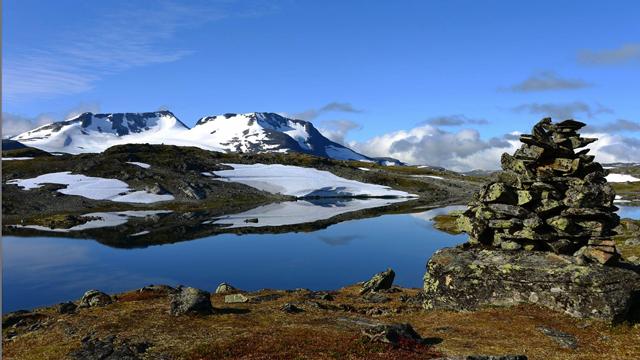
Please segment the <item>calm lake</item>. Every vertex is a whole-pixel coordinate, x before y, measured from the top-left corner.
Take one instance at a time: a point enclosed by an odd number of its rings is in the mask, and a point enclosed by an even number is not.
[[[85,291],[93,288],[112,293],[138,288],[149,284],[188,285],[211,291],[223,281],[245,290],[268,288],[288,289],[305,288],[317,290],[334,289],[368,279],[373,274],[390,267],[396,271],[396,284],[408,287],[421,287],[426,261],[438,249],[464,242],[467,235],[453,236],[433,229],[431,218],[436,215],[465,207],[452,206],[419,213],[384,215],[371,218],[341,222],[317,231],[274,234],[223,234],[170,244],[149,246],[145,248],[123,249],[109,247],[90,239],[78,239],[58,237],[3,237],[3,312],[32,308],[80,298]],[[640,218],[640,208],[621,207],[620,217]]]

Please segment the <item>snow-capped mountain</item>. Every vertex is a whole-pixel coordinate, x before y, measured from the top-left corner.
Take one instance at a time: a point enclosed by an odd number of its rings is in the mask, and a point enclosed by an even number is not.
[[[50,152],[72,153],[101,152],[114,145],[130,143],[151,143],[155,144],[180,142],[189,128],[168,111],[157,111],[159,112],[133,113],[95,114],[87,112],[65,121],[50,123],[10,138],[26,145]]]
[[[262,152],[299,152],[341,160],[377,161],[330,140],[321,134],[310,122],[290,119],[274,113],[226,114],[201,118],[191,130],[168,110],[148,113],[124,113],[100,114],[84,113],[71,119],[42,126],[11,138],[26,145],[50,152],[59,152],[70,153],[101,152],[114,145],[130,143],[144,143],[195,146],[214,151],[255,153]]]
[[[194,137],[199,142],[213,144],[227,151],[236,152],[287,152],[291,151],[304,153],[341,160],[372,160],[367,157],[328,139],[319,132],[310,122],[299,120],[290,119],[274,113],[250,113],[246,114],[226,114],[201,118],[190,131],[190,136]]]

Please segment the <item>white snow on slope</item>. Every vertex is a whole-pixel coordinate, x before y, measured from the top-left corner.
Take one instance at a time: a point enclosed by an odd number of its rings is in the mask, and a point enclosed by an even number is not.
[[[406,199],[384,199],[375,198],[371,199],[352,199],[345,201],[322,204],[303,200],[270,204],[258,207],[242,213],[225,216],[204,223],[210,224],[223,225],[227,228],[258,227],[292,225],[306,223],[311,223],[316,221],[328,219],[341,214],[366,209],[386,206],[398,202],[406,201]]]
[[[612,173],[606,176],[606,180],[609,182],[635,182],[640,181],[640,179],[628,174],[618,174]]]
[[[300,151],[341,160],[349,160],[372,161],[365,156],[331,141],[324,136],[309,122],[287,118],[274,113],[226,114],[201,118],[194,127],[190,129],[182,123],[168,110],[149,113],[125,113],[99,114],[85,113],[69,120],[45,125],[11,138],[27,145],[50,152],[61,152],[74,154],[92,152],[101,152],[112,146],[131,143],[140,143],[193,146],[208,150],[227,152],[279,152]]]
[[[444,178],[440,176],[430,175],[411,175],[411,177],[418,178],[430,178],[434,179],[443,180]]]
[[[84,214],[83,216],[90,217],[98,217],[99,219],[89,221],[83,224],[77,225],[70,228],[50,228],[45,226],[35,225],[11,225],[17,228],[26,228],[44,231],[59,232],[68,232],[107,227],[113,227],[121,225],[129,221],[130,218],[135,217],[141,218],[142,217],[152,216],[165,213],[172,213],[168,210],[161,210],[157,211],[134,211],[112,212],[100,212]]]
[[[149,193],[145,191],[132,191],[125,182],[115,179],[110,179],[95,177],[91,177],[79,174],[72,174],[68,172],[61,172],[45,174],[29,179],[16,179],[7,181],[7,184],[14,184],[26,190],[38,188],[47,183],[56,184],[67,185],[66,188],[58,190],[61,194],[82,196],[94,200],[109,200],[117,202],[144,203],[149,203],[172,200],[175,198],[171,195],[160,195]]]
[[[134,165],[147,169],[151,167],[151,165],[145,163],[139,162],[128,162],[126,163]]]
[[[4,157],[3,156],[2,161],[22,160],[29,160],[34,158],[32,157]]]
[[[254,164],[250,165],[240,164],[225,164],[233,167],[233,170],[214,171],[215,174],[222,177],[222,181],[238,182],[270,193],[294,196],[299,198],[310,197],[342,197],[357,196],[380,197],[414,197],[416,196],[403,191],[394,190],[386,186],[364,183],[339,177],[327,171],[323,171],[312,168],[275,164]]]
[[[189,129],[172,114],[168,112],[144,113],[144,126],[139,126],[135,121],[140,114],[124,114],[121,127],[129,132],[123,135],[114,128],[114,119],[104,116],[121,115],[123,114],[82,114],[63,123],[45,125],[11,138],[26,145],[50,152],[62,152],[74,154],[93,152],[99,153],[114,145],[135,143],[163,144],[185,146],[197,146],[207,150],[222,151],[214,143],[208,142],[194,143],[191,138]],[[82,123],[90,123],[86,126],[81,126]]]

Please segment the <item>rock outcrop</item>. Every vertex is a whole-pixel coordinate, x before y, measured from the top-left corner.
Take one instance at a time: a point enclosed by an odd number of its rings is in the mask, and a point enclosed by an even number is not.
[[[382,272],[376,274],[369,280],[364,283],[360,291],[361,295],[382,290],[390,289],[392,287],[395,276],[395,272],[390,268]]]
[[[618,209],[612,204],[616,194],[606,181],[607,171],[588,154],[588,149],[575,151],[597,140],[592,138],[583,138],[576,132],[586,124],[571,119],[553,125],[550,118],[545,118],[533,127],[532,135],[523,135],[519,138],[523,144],[513,156],[505,153],[501,160],[503,171],[500,175],[500,181],[489,183],[475,196],[468,209],[459,219],[458,223],[461,229],[469,234],[469,243],[507,250],[534,250],[551,251],[558,254],[573,254],[578,251],[578,255],[600,263],[612,263],[619,258],[611,237],[615,234],[613,230],[619,223],[619,218],[614,212]]]
[[[630,269],[592,264],[580,264],[576,257],[545,252],[511,251],[479,249],[458,247],[443,249],[434,254],[429,262],[424,281],[425,298],[424,307],[428,309],[438,308],[460,311],[471,311],[483,306],[509,306],[525,303],[536,304],[580,318],[596,318],[611,322],[618,322],[635,317],[640,309],[640,275]]]
[[[620,221],[613,203],[615,193],[605,179],[607,172],[588,154],[588,149],[575,151],[596,140],[580,137],[577,131],[586,124],[571,119],[553,125],[550,118],[545,118],[533,127],[532,135],[523,135],[519,138],[523,144],[513,156],[505,153],[501,159],[503,171],[499,176],[499,181],[488,183],[475,195],[468,208],[457,220],[459,227],[469,235],[468,242],[462,246],[442,250],[433,255],[428,264],[424,280],[424,307],[460,310],[474,310],[481,306],[508,306],[523,303],[537,304],[581,318],[594,318],[615,322],[638,317],[640,310],[640,275],[637,268],[621,262],[612,237]]]

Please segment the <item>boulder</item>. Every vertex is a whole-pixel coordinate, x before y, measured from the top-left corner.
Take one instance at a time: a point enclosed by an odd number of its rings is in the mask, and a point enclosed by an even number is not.
[[[369,280],[363,284],[360,293],[362,295],[371,292],[375,292],[381,290],[389,289],[392,287],[394,278],[395,278],[395,273],[392,269],[388,268],[387,270],[376,274]]]
[[[237,291],[237,289],[231,285],[225,282],[221,282],[217,287],[215,291],[216,294],[226,294]]]
[[[170,309],[170,313],[177,316],[178,315],[193,314],[204,315],[213,313],[213,308],[210,299],[210,294],[203,290],[191,287],[180,287],[176,293],[171,296]]]
[[[225,296],[224,301],[226,303],[245,303],[249,301],[250,299],[246,296],[243,294],[237,293],[239,294],[235,294],[227,295]]]
[[[79,305],[80,308],[103,306],[110,304],[113,302],[112,298],[107,294],[98,290],[93,289],[86,292],[85,293],[80,300]]]
[[[305,311],[294,304],[290,303],[286,303],[279,309],[284,312],[293,314],[302,312]]]
[[[443,249],[435,253],[429,261],[424,279],[425,300],[422,306],[427,309],[447,309],[459,311],[471,311],[483,306],[509,306],[525,303],[536,304],[580,318],[592,318],[614,323],[637,317],[640,310],[640,276],[637,269],[597,265],[597,263],[581,263],[577,257],[537,251],[509,251],[489,249],[455,247]]]
[[[420,344],[424,343],[424,339],[416,332],[410,324],[406,323],[399,323],[397,324],[383,324],[367,327],[363,329],[363,334],[373,342],[379,342],[388,343],[394,345],[405,344],[409,343]]]

